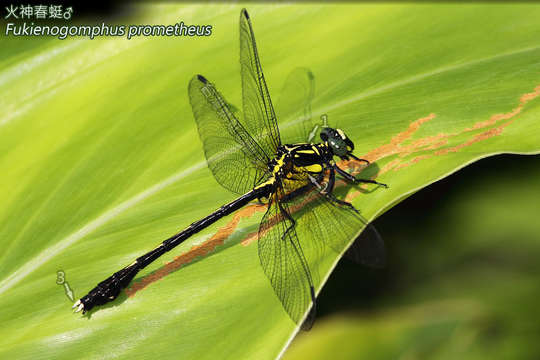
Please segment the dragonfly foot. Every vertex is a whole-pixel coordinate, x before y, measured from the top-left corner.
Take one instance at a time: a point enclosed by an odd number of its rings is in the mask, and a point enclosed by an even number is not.
[[[382,186],[386,188],[390,188],[389,187],[387,184],[379,182],[374,180],[368,179],[361,179],[355,178],[354,181],[356,183],[367,183],[376,184],[380,186]]]

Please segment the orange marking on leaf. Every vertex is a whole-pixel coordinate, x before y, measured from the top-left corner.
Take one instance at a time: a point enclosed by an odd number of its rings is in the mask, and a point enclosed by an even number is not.
[[[422,124],[431,120],[436,116],[433,112],[431,114],[425,117],[413,121],[405,131],[399,133],[392,138],[389,143],[378,147],[374,149],[369,152],[363,157],[371,162],[374,162],[384,157],[394,154],[399,153],[401,149],[401,144],[408,139],[420,128]]]
[[[399,159],[395,159],[386,164],[382,167],[380,173],[385,173],[387,172],[399,164],[402,161]]]
[[[468,140],[463,143],[459,144],[456,146],[449,148],[440,150],[434,153],[437,155],[442,155],[446,154],[450,152],[457,152],[463,148],[471,145],[478,142],[483,141],[490,138],[501,134],[503,129],[514,121],[512,120],[509,121],[491,129],[476,135],[471,139]]]
[[[420,128],[422,124],[435,118],[435,114],[431,112],[431,114],[425,117],[412,122],[409,126],[407,130],[398,134],[391,139],[391,144],[399,145],[409,138]]]
[[[247,235],[246,238],[240,243],[244,246],[247,246],[258,239],[258,230]]]
[[[405,145],[400,145],[396,148],[399,158],[392,161],[384,166],[379,174],[382,174],[390,170],[397,171],[425,159],[431,158],[434,155],[444,155],[452,152],[456,152],[468,146],[501,134],[504,128],[512,123],[513,119],[520,113],[528,102],[540,96],[540,85],[535,87],[533,92],[527,93],[520,97],[518,105],[508,113],[502,113],[493,115],[487,120],[477,122],[471,127],[453,134],[445,134],[441,133],[437,135],[424,137],[413,141],[409,144]],[[460,144],[448,148],[440,149],[447,145],[449,140],[454,137],[474,131],[481,130],[494,125],[503,120],[512,120],[476,135]],[[419,151],[426,151],[428,150],[437,150],[431,155],[424,155],[418,156],[409,161],[404,162],[400,159]],[[389,146],[389,144],[383,146]]]
[[[404,157],[413,153],[422,150],[420,151],[430,150],[447,144],[449,135],[441,133],[433,136],[429,136],[415,140],[410,144],[405,146],[401,146],[401,150],[399,154],[400,157]]]
[[[237,226],[242,218],[248,218],[265,206],[257,205],[249,205],[236,212],[231,220],[226,225],[222,227],[209,239],[198,245],[194,245],[188,252],[174,258],[174,260],[167,263],[155,271],[143,277],[138,281],[134,282],[130,287],[125,290],[126,294],[130,297],[134,296],[138,291],[143,289],[152,283],[162,278],[175,271],[184,265],[190,263],[198,257],[206,255],[215,250],[216,247],[224,244],[225,240],[236,230]]]
[[[427,154],[425,155],[421,155],[417,156],[408,162],[401,163],[392,170],[397,171],[399,171],[398,170],[419,162],[419,161],[427,159],[432,157],[434,155]]]
[[[511,111],[512,112],[501,114],[497,114],[493,115],[490,119],[480,122],[475,123],[472,128],[467,128],[466,127],[465,132],[467,132],[475,130],[482,129],[489,126],[494,125],[499,121],[509,119],[515,116],[521,112],[523,106],[521,102],[520,105]]]
[[[511,119],[520,113],[525,105],[530,101],[534,99],[540,95],[540,85],[535,88],[533,92],[527,93],[521,96],[518,106],[508,113],[500,114],[495,114],[489,119],[485,121],[476,123],[470,128],[465,129],[465,132],[471,131],[484,128],[496,124],[498,121]]]

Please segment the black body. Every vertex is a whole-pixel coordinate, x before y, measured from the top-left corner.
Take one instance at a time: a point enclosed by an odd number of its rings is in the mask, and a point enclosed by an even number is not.
[[[164,254],[180,244],[188,238],[204,229],[217,221],[223,217],[228,215],[244,206],[248,203],[264,195],[269,191],[261,188],[251,191],[231,202],[221,207],[206,217],[195,222],[185,229],[162,242],[159,246],[138,258],[130,265],[115,273],[100,283],[86,295],[79,300],[83,307],[83,314],[97,305],[102,305],[115,299],[119,294],[122,289],[126,288],[138,272]]]

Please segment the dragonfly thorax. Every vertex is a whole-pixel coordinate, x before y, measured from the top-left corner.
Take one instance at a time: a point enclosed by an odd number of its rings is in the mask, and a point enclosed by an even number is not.
[[[322,172],[326,164],[331,160],[333,155],[325,144],[299,143],[301,144],[286,144],[279,147],[276,154],[275,158],[270,161],[268,165],[273,176],[283,179],[295,179],[303,175],[310,174],[318,174]]]

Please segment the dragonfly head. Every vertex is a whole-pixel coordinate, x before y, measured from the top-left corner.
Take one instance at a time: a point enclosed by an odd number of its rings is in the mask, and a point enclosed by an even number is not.
[[[322,127],[320,134],[321,139],[326,143],[327,143],[333,154],[343,159],[348,160],[349,156],[355,158],[352,152],[354,149],[354,144],[346,135],[341,129],[335,129],[328,127]]]

